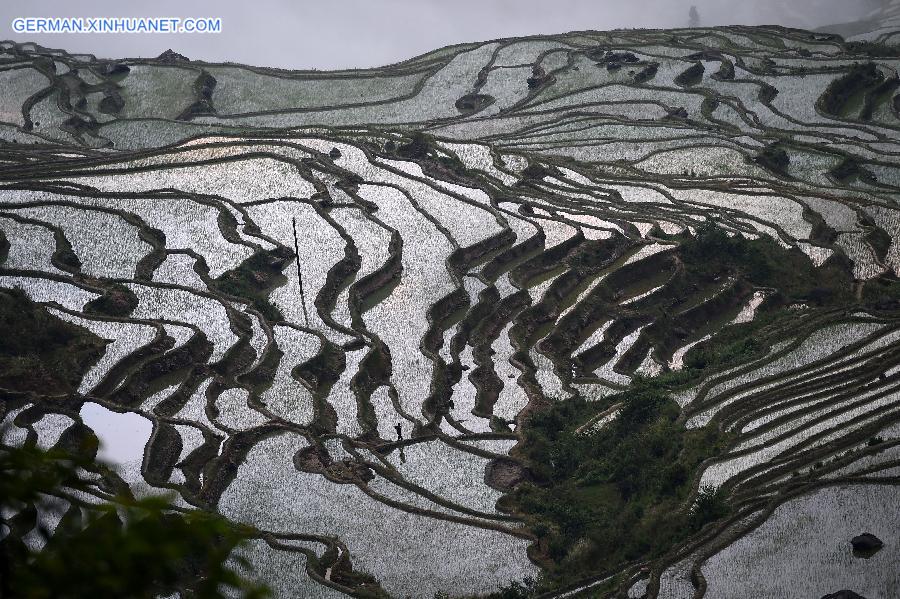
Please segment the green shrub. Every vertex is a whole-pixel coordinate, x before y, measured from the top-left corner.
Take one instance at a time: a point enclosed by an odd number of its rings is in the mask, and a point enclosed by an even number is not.
[[[863,54],[875,58],[881,58],[900,57],[900,45],[891,45],[881,42],[859,41],[845,42],[844,46],[848,54]]]
[[[690,514],[690,525],[693,530],[698,530],[706,524],[717,520],[727,515],[729,511],[724,494],[721,489],[717,489],[710,486],[704,486],[699,491]]]
[[[701,81],[705,70],[703,63],[698,61],[677,76],[674,80],[677,85],[684,86],[690,86],[695,85]]]
[[[245,260],[237,267],[224,273],[213,280],[213,288],[223,293],[249,300],[257,311],[266,319],[273,322],[283,320],[283,316],[276,306],[269,301],[268,296],[272,289],[285,279],[281,273],[288,265],[293,253],[282,249],[277,249],[272,251],[258,251]]]
[[[851,97],[883,82],[884,76],[878,69],[875,63],[870,62],[863,64],[854,64],[847,74],[833,81],[827,88],[820,99],[821,108],[828,114],[840,116]]]
[[[786,175],[790,160],[788,154],[781,145],[777,143],[773,143],[765,148],[752,159],[762,167],[774,173],[782,175]]]
[[[636,559],[649,559],[660,555],[697,530],[698,525],[727,514],[724,498],[717,496],[715,504],[702,497],[701,516],[681,508],[691,489],[691,475],[702,461],[724,450],[729,437],[712,427],[689,431],[677,419],[680,410],[657,380],[637,378],[627,391],[601,402],[588,402],[577,397],[556,402],[549,409],[535,414],[523,425],[523,454],[535,468],[539,484],[522,486],[512,496],[516,509],[526,516],[533,532],[542,539],[554,564],[548,573],[548,585],[559,584]],[[597,432],[575,433],[577,428],[618,401],[623,404],[616,418]]]
[[[42,306],[36,304],[20,289],[0,289],[0,386],[15,391],[33,391],[45,394],[54,394],[70,392],[76,388],[87,369],[102,355],[106,342],[84,328],[62,320],[52,315]]]

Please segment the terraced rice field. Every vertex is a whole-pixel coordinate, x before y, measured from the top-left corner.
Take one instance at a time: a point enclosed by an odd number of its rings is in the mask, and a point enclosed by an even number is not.
[[[170,489],[180,503],[257,527],[259,540],[241,550],[277,596],[469,596],[541,574],[550,558],[532,521],[503,502],[517,484],[534,483],[521,447],[530,416],[574,397],[601,404],[645,377],[666,376],[687,429],[713,427],[730,435],[727,449],[692,472],[686,512],[704,486],[722,492],[732,514],[665,552],[549,591],[553,595],[678,597],[819,596],[850,586],[868,597],[896,596],[898,453],[900,440],[900,297],[892,297],[900,274],[900,106],[897,53],[876,57],[834,35],[775,27],[592,32],[455,46],[380,69],[326,73],[292,72],[173,59],[113,61],[9,42],[0,45],[0,288],[18,288],[51,314],[107,340],[102,353],[68,392],[2,388],[3,443],[53,446],[68,433],[99,436],[115,477],[141,495]],[[732,239],[756,240],[813,278],[845,273],[847,298],[768,287],[740,267],[700,278],[683,248],[713,229]],[[762,317],[753,350],[736,362],[704,367],[697,356]],[[844,544],[868,527],[890,539],[876,560],[854,561]],[[586,435],[611,426],[619,415],[618,402],[579,428]],[[897,42],[896,17],[887,18],[869,41]],[[108,483],[98,479],[93,502],[108,496]]]

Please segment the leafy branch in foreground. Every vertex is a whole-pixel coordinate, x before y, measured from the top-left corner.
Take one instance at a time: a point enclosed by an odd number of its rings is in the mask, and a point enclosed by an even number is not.
[[[230,557],[233,549],[254,534],[250,528],[237,527],[218,515],[197,510],[177,511],[162,497],[136,499],[120,494],[110,501],[95,503],[87,494],[96,484],[80,474],[97,470],[97,464],[85,457],[54,449],[46,452],[34,447],[0,447],[0,452],[0,597],[32,599],[90,597],[152,598],[175,593],[199,599],[233,596],[256,598],[268,596],[267,590],[242,578],[231,566],[248,564]],[[52,532],[47,520],[59,520]]]

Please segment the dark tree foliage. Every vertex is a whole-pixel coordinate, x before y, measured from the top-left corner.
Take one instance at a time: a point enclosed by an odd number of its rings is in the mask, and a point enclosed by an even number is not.
[[[214,289],[235,296],[250,300],[257,311],[270,321],[278,321],[284,318],[276,306],[271,303],[268,297],[271,291],[285,280],[282,272],[289,264],[294,252],[281,248],[269,251],[261,250],[256,252],[232,270],[227,271],[212,281]]]
[[[84,371],[102,355],[105,342],[83,328],[54,317],[43,308],[33,303],[21,289],[0,289],[0,387],[13,391],[23,392],[34,391],[49,395],[69,392],[76,388]]]
[[[691,86],[701,82],[705,69],[702,62],[696,62],[681,73],[674,79],[675,83],[682,86]]]
[[[651,63],[638,72],[634,76],[634,83],[644,83],[649,81],[653,79],[658,73],[659,63]]]
[[[247,527],[237,527],[209,512],[176,510],[164,498],[135,499],[125,483],[105,466],[94,461],[98,440],[84,424],[76,424],[63,432],[56,446],[46,453],[27,441],[23,447],[0,446],[0,597],[36,599],[97,597],[152,598],[179,592],[184,597],[217,598],[229,587],[231,596],[264,597],[264,589],[252,585],[238,575],[228,557],[236,545],[256,533]],[[6,392],[71,395],[88,367],[101,355],[105,343],[88,330],[55,317],[19,289],[0,289],[0,385]],[[59,520],[55,527],[47,526],[48,514]]]
[[[777,88],[767,83],[763,83],[760,87],[758,94],[759,99],[762,103],[769,104],[777,97],[779,92]]]
[[[254,534],[249,528],[238,528],[216,515],[201,511],[175,511],[163,497],[137,499],[120,493],[112,501],[82,502],[72,498],[64,504],[60,501],[74,491],[89,492],[93,484],[81,476],[79,469],[94,472],[103,470],[86,456],[54,450],[45,452],[33,447],[4,447],[0,448],[0,594],[3,598],[54,599],[94,597],[141,598],[150,599],[179,592],[184,597],[204,599],[228,596],[255,598],[267,596],[267,590],[242,578],[233,568],[228,556],[238,544]],[[64,509],[54,531],[47,530],[40,515]],[[39,549],[25,536],[29,534],[44,541]],[[247,567],[248,563],[234,560]]]
[[[862,64],[855,64],[847,74],[833,81],[826,89],[819,101],[823,110],[829,114],[840,116],[852,97],[856,94],[863,94],[869,89],[880,85],[884,80],[884,76],[873,62]]]
[[[854,177],[858,178],[862,181],[872,184],[877,182],[875,175],[854,158],[846,158],[827,173],[841,182],[846,182]]]
[[[464,598],[467,599],[526,599],[535,595],[538,591],[538,586],[536,581],[531,578],[527,577],[522,581],[512,581],[508,584],[500,585],[496,591],[485,595],[480,595]],[[441,592],[434,595],[434,599],[463,599],[462,597]]]
[[[721,490],[709,486],[705,486],[700,489],[690,512],[690,523],[692,528],[700,528],[704,523],[717,520],[727,515],[729,510],[724,494]]]
[[[769,171],[783,176],[787,176],[787,169],[790,163],[789,156],[784,148],[778,142],[767,146],[752,159],[758,164]]]
[[[896,44],[887,44],[882,42],[860,41],[854,41],[852,42],[846,42],[844,46],[848,54],[860,54],[875,58],[887,58],[900,56],[900,45]]]
[[[738,235],[729,237],[721,228],[709,223],[699,229],[695,237],[685,240],[678,250],[687,270],[697,276],[707,278],[726,273],[738,276],[753,286],[778,290],[771,304],[781,304],[791,302],[804,302],[822,306],[853,303],[853,278],[849,263],[840,257],[834,258],[817,268],[804,253],[798,249],[786,250],[769,238],[750,240]]]
[[[115,284],[108,289],[99,297],[88,302],[85,306],[85,312],[91,314],[98,314],[117,317],[125,317],[131,314],[138,305],[138,300],[135,294],[127,287],[123,285]]]
[[[2,264],[7,258],[10,245],[3,231],[0,229],[0,264]]]
[[[549,570],[547,584],[559,583],[637,559],[657,557],[708,523],[728,513],[719,497],[715,509],[681,509],[691,489],[691,475],[703,460],[717,454],[727,445],[727,435],[712,427],[689,431],[677,419],[680,410],[658,383],[638,378],[629,390],[600,403],[576,398],[560,402],[530,418],[525,429],[524,454],[533,465],[538,484],[521,486],[511,498],[516,508],[525,514],[540,540],[539,547],[554,564]],[[617,417],[599,431],[589,432],[575,430],[613,403],[623,402]]]
[[[546,168],[536,163],[530,163],[522,172],[522,177],[527,180],[531,180],[540,181],[546,176],[550,174]]]
[[[426,157],[430,149],[427,137],[422,132],[416,131],[411,135],[410,142],[402,145],[397,148],[397,154],[403,158],[414,159],[422,159]]]

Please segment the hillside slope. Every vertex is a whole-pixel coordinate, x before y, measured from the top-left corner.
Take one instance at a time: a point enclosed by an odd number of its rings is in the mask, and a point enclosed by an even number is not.
[[[244,554],[279,597],[486,595],[516,580],[506,595],[667,597],[821,596],[848,588],[870,598],[897,594],[900,416],[900,103],[895,22],[874,33],[851,42],[832,34],[769,27],[593,32],[468,44],[441,49],[382,69],[325,73],[202,63],[169,52],[156,59],[103,60],[25,44],[0,42],[0,288],[18,287],[53,316],[110,341],[72,393],[36,392],[33,385],[2,387],[5,444],[33,441],[48,447],[80,428],[88,404],[152,422],[142,460],[120,464],[117,476],[136,491],[171,489],[184,502],[259,528],[259,538]],[[886,544],[867,560],[853,555],[850,538],[872,531]]]

